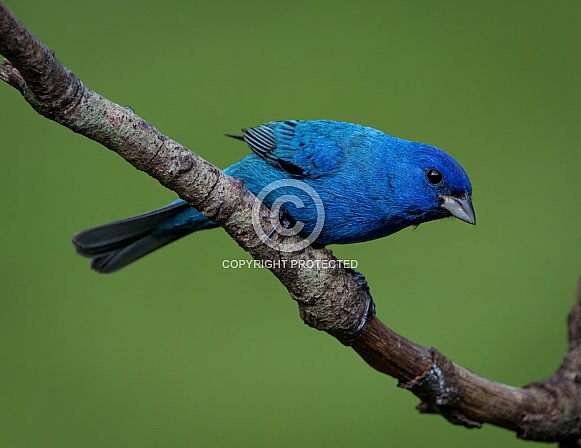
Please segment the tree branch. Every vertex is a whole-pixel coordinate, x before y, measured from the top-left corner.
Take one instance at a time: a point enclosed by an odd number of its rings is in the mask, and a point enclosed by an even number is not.
[[[275,251],[261,241],[252,227],[252,207],[256,199],[244,186],[242,181],[228,176],[178,143],[163,135],[131,110],[120,106],[100,96],[87,87],[56,59],[55,55],[17,20],[4,4],[0,3],[0,53],[8,59],[0,67],[0,78],[20,90],[26,101],[39,113],[52,120],[113,150],[136,168],[145,172],[194,206],[200,212],[219,224],[255,259],[272,261],[270,269],[279,279],[299,305],[301,316],[308,325],[327,332],[346,342],[357,336],[366,325],[374,310],[367,287],[356,280],[352,272],[344,270],[328,249],[317,250],[311,247],[295,252]],[[290,266],[300,266],[298,260],[323,263],[334,268],[317,270]],[[272,214],[263,206],[261,210],[263,228],[273,227],[268,217]],[[289,240],[288,244],[296,243],[298,238]]]
[[[256,260],[269,261],[270,269],[298,303],[301,317],[310,326],[329,333],[352,347],[372,367],[399,380],[399,386],[408,389],[423,401],[417,408],[424,413],[439,413],[451,422],[472,428],[487,422],[515,431],[519,437],[531,440],[560,443],[561,447],[581,447],[581,281],[578,299],[569,316],[569,351],[556,373],[548,379],[519,388],[493,382],[478,376],[454,363],[435,349],[421,347],[385,327],[374,315],[374,306],[366,283],[361,275],[342,267],[328,250],[309,247],[297,252],[286,252],[272,249],[261,241],[253,230],[251,211],[256,199],[238,179],[232,178],[176,142],[163,135],[133,112],[100,96],[88,88],[57,60],[53,52],[27,30],[0,1],[0,53],[7,58],[0,66],[0,79],[18,90],[35,110],[46,117],[113,150],[138,169],[145,172],[224,228],[233,239]],[[310,269],[304,266],[310,261],[332,267],[327,269]],[[263,228],[270,226],[268,210],[262,206]],[[286,244],[297,242],[291,238]]]

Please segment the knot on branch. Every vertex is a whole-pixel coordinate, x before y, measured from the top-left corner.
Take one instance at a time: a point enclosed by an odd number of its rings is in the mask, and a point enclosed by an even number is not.
[[[458,377],[454,363],[435,349],[431,347],[430,352],[432,361],[428,368],[424,373],[408,382],[400,382],[397,386],[410,390],[423,401],[417,408],[422,413],[439,413],[452,423],[470,428],[481,428],[482,422],[471,419],[467,416],[457,410],[455,406],[462,398],[461,382]]]

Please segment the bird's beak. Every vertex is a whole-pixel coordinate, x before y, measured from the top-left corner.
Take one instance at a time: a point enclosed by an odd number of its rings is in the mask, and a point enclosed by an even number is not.
[[[441,206],[449,211],[452,215],[461,220],[470,224],[475,225],[476,221],[474,209],[471,201],[471,197],[467,193],[459,197],[441,195]]]

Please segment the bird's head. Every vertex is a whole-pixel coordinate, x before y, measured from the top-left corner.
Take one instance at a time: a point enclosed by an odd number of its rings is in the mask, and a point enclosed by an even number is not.
[[[453,216],[465,222],[475,225],[476,221],[475,214],[471,199],[472,191],[471,183],[464,169],[449,155],[440,149],[421,143],[410,142],[407,152],[399,154],[401,163],[405,166],[405,173],[402,178],[404,195],[403,202],[409,214],[416,217],[417,224],[446,217]]]

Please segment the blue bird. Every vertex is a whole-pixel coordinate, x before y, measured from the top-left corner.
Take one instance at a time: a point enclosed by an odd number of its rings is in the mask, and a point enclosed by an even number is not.
[[[243,130],[243,136],[226,135],[244,140],[253,152],[223,171],[242,180],[247,188],[256,195],[275,181],[284,181],[280,189],[264,197],[263,202],[270,208],[279,196],[293,195],[300,201],[284,205],[289,221],[302,224],[301,235],[313,234],[322,207],[324,211],[324,222],[316,237],[316,244],[323,245],[362,242],[390,235],[404,228],[451,216],[475,225],[475,215],[471,200],[472,188],[466,172],[450,155],[435,147],[389,136],[378,130],[355,124],[323,120],[311,121],[289,120],[269,123]],[[78,254],[92,259],[91,267],[102,274],[114,272],[151,252],[192,232],[218,226],[179,198],[165,207],[137,216],[82,231],[72,238]],[[316,192],[315,196],[304,189],[294,188],[288,180],[301,181]]]

